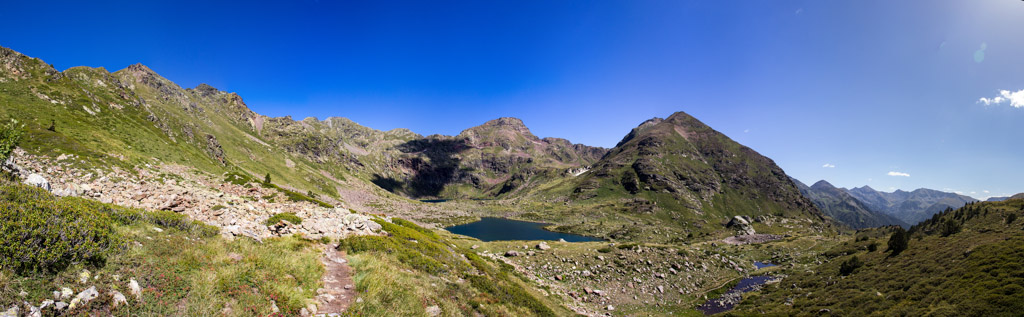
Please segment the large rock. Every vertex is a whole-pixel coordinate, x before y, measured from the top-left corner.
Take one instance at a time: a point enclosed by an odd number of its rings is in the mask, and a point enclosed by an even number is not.
[[[726,226],[729,228],[733,228],[743,235],[751,235],[756,234],[756,232],[751,225],[751,221],[749,217],[745,216],[734,216]]]
[[[48,191],[52,190],[49,183],[42,175],[33,173],[28,176],[24,182],[26,184],[42,188]]]
[[[133,278],[131,278],[129,284],[130,291],[131,295],[135,296],[136,298],[141,300],[142,296],[142,290],[138,282]]]
[[[71,302],[68,309],[73,309],[77,307],[86,305],[90,301],[98,297],[99,294],[95,286],[93,286],[79,293]]]
[[[8,310],[1,312],[0,313],[0,317],[18,317],[19,315],[19,307],[16,305],[12,305]]]

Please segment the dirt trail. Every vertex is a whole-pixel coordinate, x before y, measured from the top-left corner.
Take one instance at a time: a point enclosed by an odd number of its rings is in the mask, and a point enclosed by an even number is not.
[[[331,315],[340,314],[346,310],[356,299],[356,292],[354,283],[352,277],[352,270],[347,263],[345,251],[337,251],[335,245],[323,245],[324,256],[321,260],[325,268],[325,272],[322,280],[323,284],[323,288],[317,290],[318,294],[316,298],[318,305],[316,315]]]

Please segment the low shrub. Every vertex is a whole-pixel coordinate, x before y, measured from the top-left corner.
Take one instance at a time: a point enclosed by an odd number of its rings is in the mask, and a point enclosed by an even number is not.
[[[859,267],[863,266],[863,264],[857,256],[854,256],[846,261],[845,261],[840,264],[840,275],[848,275],[853,273]]]
[[[3,199],[0,199],[0,267],[9,268],[19,273],[28,273],[40,271],[53,272],[62,270],[72,263],[84,261],[93,264],[101,264],[106,255],[119,244],[109,216],[101,212],[66,199],[55,200],[45,190],[22,185],[3,186]]]
[[[219,232],[218,228],[201,222],[189,219],[186,215],[164,210],[147,211],[141,209],[125,207],[112,204],[107,204],[88,199],[76,197],[65,197],[60,200],[66,200],[74,204],[83,206],[100,212],[108,215],[116,222],[123,225],[128,225],[140,222],[146,222],[169,228],[173,228],[198,235],[207,237],[215,235]]]

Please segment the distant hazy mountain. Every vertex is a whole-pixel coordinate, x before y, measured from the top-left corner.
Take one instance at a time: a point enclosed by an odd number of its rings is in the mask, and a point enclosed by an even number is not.
[[[854,228],[878,227],[890,225],[897,225],[905,227],[910,227],[907,223],[895,217],[872,209],[843,189],[835,187],[826,181],[822,180],[809,187],[798,180],[793,179],[801,193],[813,202],[825,214],[842,223]]]
[[[1005,196],[1003,197],[992,197],[987,199],[986,201],[991,202],[999,201],[1003,201],[1008,199],[1011,197]]]
[[[935,190],[922,188],[909,192],[900,190],[890,193],[875,190],[868,186],[864,186],[847,190],[847,192],[865,204],[871,209],[879,211],[895,217],[909,224],[915,224],[928,218],[948,208],[959,208],[970,202],[974,202],[979,200],[967,196]]]

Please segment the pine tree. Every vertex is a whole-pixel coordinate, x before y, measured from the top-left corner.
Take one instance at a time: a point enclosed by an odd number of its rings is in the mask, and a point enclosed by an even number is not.
[[[891,256],[895,256],[905,250],[908,246],[909,236],[906,231],[901,227],[897,227],[891,236],[888,242],[888,248],[892,252]]]

